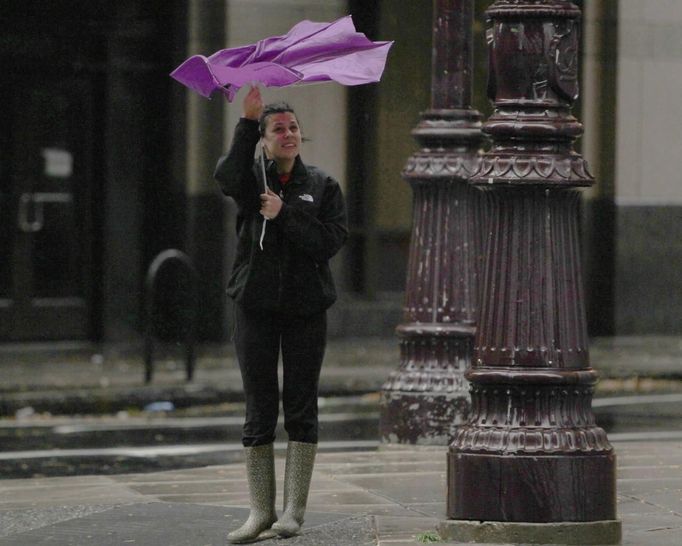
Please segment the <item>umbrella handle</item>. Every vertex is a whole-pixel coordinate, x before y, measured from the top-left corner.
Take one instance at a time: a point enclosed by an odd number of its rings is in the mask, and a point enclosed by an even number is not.
[[[262,171],[263,181],[263,192],[267,194],[267,181],[265,165],[265,157],[264,146],[261,141],[261,153],[260,155]],[[264,216],[262,227],[259,244],[261,251],[263,250],[263,242],[265,235],[267,220]]]
[[[267,183],[267,178],[265,164],[265,157],[264,146],[261,141],[261,151],[260,158],[263,181],[263,192],[266,193],[268,188]]]

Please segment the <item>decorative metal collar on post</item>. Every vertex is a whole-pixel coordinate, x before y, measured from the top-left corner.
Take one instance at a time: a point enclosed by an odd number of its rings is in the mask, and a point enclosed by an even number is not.
[[[471,183],[485,190],[490,199],[490,221],[485,261],[481,310],[471,370],[466,374],[471,383],[472,413],[467,424],[459,428],[448,454],[447,517],[439,528],[443,537],[460,541],[571,544],[612,544],[620,542],[621,524],[616,518],[616,457],[604,431],[595,424],[591,402],[597,375],[589,363],[581,272],[578,224],[580,188],[593,182],[582,157],[573,150],[573,141],[582,133],[582,126],[569,112],[578,92],[577,72],[580,10],[565,0],[498,0],[488,9],[489,81],[488,93],[496,108],[483,130],[494,140]]]
[[[478,291],[477,274],[481,253],[479,219],[481,195],[466,182],[478,166],[482,139],[480,114],[471,108],[473,0],[434,0],[431,109],[425,112],[413,133],[422,149],[408,159],[403,175],[413,188],[413,229],[409,255],[404,322],[396,329],[400,340],[401,364],[382,387],[380,429],[382,441],[392,443],[448,445],[452,439],[456,425],[466,421],[469,411],[468,385],[463,376],[471,360]]]

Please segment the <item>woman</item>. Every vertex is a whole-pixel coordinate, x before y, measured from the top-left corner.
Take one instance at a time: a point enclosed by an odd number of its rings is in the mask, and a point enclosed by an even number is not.
[[[238,206],[237,228],[238,238],[236,259],[227,292],[236,302],[235,346],[243,381],[246,401],[246,417],[242,435],[250,493],[251,511],[245,524],[227,536],[231,543],[250,542],[278,535],[286,537],[296,535],[303,521],[318,439],[317,401],[319,376],[326,343],[326,309],[337,299],[328,260],[337,253],[347,238],[345,203],[338,183],[319,169],[303,164],[299,154],[302,140],[300,128],[294,111],[284,103],[264,107],[259,89],[253,86],[243,100],[243,115],[237,125],[230,151],[218,161],[215,177],[224,193],[234,199]],[[281,346],[283,363],[283,406],[288,442],[284,484],[284,513],[278,522],[275,509],[274,443],[279,403],[277,366]],[[253,159],[260,140],[267,159]]]

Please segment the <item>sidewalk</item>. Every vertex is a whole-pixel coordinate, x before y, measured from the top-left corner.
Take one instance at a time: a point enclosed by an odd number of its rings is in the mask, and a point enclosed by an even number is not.
[[[225,535],[247,516],[248,496],[240,451],[236,449],[214,466],[139,474],[0,480],[0,546],[80,545],[208,546],[225,545]],[[13,417],[21,408],[69,415],[86,412],[106,413],[161,400],[171,400],[178,407],[241,400],[241,381],[230,345],[201,348],[194,381],[186,384],[181,357],[172,355],[160,358],[152,386],[143,386],[143,364],[138,352],[130,348],[46,344],[42,346],[0,347],[0,370],[4,376],[0,390],[1,415]],[[353,452],[338,444],[321,445],[313,481],[304,533],[298,537],[261,543],[318,546],[401,546],[418,544],[416,537],[434,536],[437,523],[445,517],[446,448],[376,447],[376,442],[357,442]],[[679,545],[682,534],[682,433],[679,421],[664,423],[669,433],[657,437],[656,432],[608,434],[618,456],[618,506],[624,534],[624,546]],[[682,338],[612,338],[592,341],[591,361],[602,377],[598,393],[601,397],[618,393],[682,392]],[[322,375],[321,394],[347,395],[378,391],[389,374],[399,368],[398,338],[356,338],[331,341]],[[278,504],[281,508],[284,444],[278,444]]]
[[[0,481],[0,546],[82,545],[119,546],[130,544],[149,546],[223,546],[227,532],[237,526],[247,515],[248,498],[242,463],[193,469],[143,474]],[[263,541],[263,545],[276,544],[318,546],[416,546],[417,537],[435,533],[436,525],[445,516],[446,468],[444,448],[388,448],[379,450],[339,453],[320,453],[315,469],[303,534],[292,539]],[[682,441],[658,442],[654,450],[649,442],[613,442],[619,459],[618,507],[623,526],[623,546],[678,546],[682,530]],[[283,448],[282,444],[277,454],[278,504],[281,508],[281,487],[283,472]]]

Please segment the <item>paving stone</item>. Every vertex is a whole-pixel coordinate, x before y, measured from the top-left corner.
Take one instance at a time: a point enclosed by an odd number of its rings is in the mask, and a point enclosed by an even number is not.
[[[377,451],[367,452],[323,453],[318,456],[318,462],[323,468],[329,464],[338,464],[342,468],[345,466],[354,465],[385,463],[394,462],[403,463],[408,462],[445,461],[446,450],[444,448],[416,450],[408,449],[385,449],[382,445]]]
[[[624,528],[633,529],[656,529],[664,527],[677,528],[682,528],[682,516],[678,514],[674,514],[662,509],[654,513],[650,513],[625,515],[622,518]]]
[[[198,493],[192,494],[187,494],[181,493],[174,495],[159,495],[156,497],[159,501],[166,502],[200,504],[210,504],[218,506],[248,506],[250,501],[248,492],[246,491],[227,494],[223,493],[205,494]]]
[[[428,516],[440,519],[446,519],[446,512],[445,497],[440,501],[436,502],[407,504],[406,507],[412,511]]]
[[[402,506],[386,503],[388,504],[371,504],[367,505],[355,504],[330,504],[326,505],[314,504],[316,510],[345,514],[349,516],[365,515],[380,516],[413,517],[423,515]]]
[[[187,469],[135,474],[124,474],[111,476],[110,479],[123,483],[152,483],[175,482],[208,480],[207,481],[217,480],[244,479],[244,468],[243,464],[232,464],[220,466],[211,466]]]
[[[623,479],[640,479],[679,478],[682,474],[682,465],[661,464],[655,466],[647,465],[622,467],[618,469],[618,478]]]
[[[363,516],[343,519],[327,525],[323,525],[309,530],[304,530],[303,534],[289,539],[275,539],[272,543],[290,546],[376,546],[376,531],[374,525],[374,520],[372,516]],[[262,542],[265,546],[268,542]]]
[[[390,504],[392,501],[359,488],[355,490],[349,491],[338,491],[334,492],[322,491],[322,492],[311,489],[308,502],[310,506],[337,504],[351,505],[355,504],[362,505],[385,504]]]
[[[247,489],[247,483],[245,479],[227,482],[223,481],[208,482],[203,480],[198,482],[191,481],[181,482],[169,482],[149,484],[134,484],[129,487],[133,490],[144,495],[185,494],[202,494],[231,493],[242,492]]]
[[[158,503],[147,503],[121,507],[83,517],[61,522],[0,540],[1,546],[37,546],[58,544],[60,546],[123,546],[130,544],[149,546],[224,546],[226,534],[229,528],[226,509],[217,507],[205,506],[178,505]]]
[[[338,522],[342,520],[349,521],[349,517],[348,514],[335,512],[327,512],[308,509],[305,514],[305,521],[303,527],[303,533],[307,532],[315,528],[323,525],[327,525],[331,523]]]
[[[124,503],[138,502],[145,497],[126,487],[105,478],[104,479],[90,480],[75,479],[71,482],[66,479],[56,479],[55,483],[48,480],[42,481],[37,485],[26,479],[26,487],[12,487],[0,490],[0,508],[13,509],[60,505],[108,504],[112,505]]]
[[[622,518],[628,516],[646,514],[653,514],[660,513],[661,508],[643,500],[643,499],[619,495],[618,498],[618,517]]]
[[[345,466],[338,466],[328,469],[336,475],[343,475],[348,474],[361,475],[401,473],[440,472],[445,472],[446,466],[445,460],[441,461],[427,461],[423,462],[413,461],[397,461],[357,463]]]
[[[346,490],[348,491],[356,489],[356,487],[341,480],[336,479],[336,477],[321,474],[320,472],[315,471],[312,479],[311,486],[312,489],[318,491],[341,491]],[[283,486],[283,480],[284,472],[278,474],[278,486],[281,490]]]
[[[662,492],[649,495],[643,495],[643,500],[655,506],[657,506],[674,514],[679,517],[682,523],[682,490]]]
[[[653,494],[660,492],[677,491],[682,490],[682,478],[661,478],[659,479],[626,479],[618,480],[618,491],[622,494],[640,497]]]
[[[80,476],[76,477],[56,477],[46,478],[16,479],[0,480],[0,493],[15,490],[26,490],[50,487],[58,487],[63,485],[71,487],[84,487],[100,485],[108,485],[113,481],[110,477],[104,476]]]
[[[647,441],[639,442],[630,442],[617,443],[614,447],[617,457],[625,463],[631,458],[642,456],[653,456],[665,460],[671,460],[668,458],[677,456],[677,461],[682,454],[682,449],[679,442],[656,442],[656,450],[652,450],[652,443]]]
[[[113,509],[115,506],[107,505],[96,505],[82,505],[55,507],[50,507],[38,509],[10,510],[4,510],[0,511],[0,538],[21,533],[54,524],[59,522],[83,517],[88,515]]]
[[[398,474],[363,476],[345,476],[338,478],[347,482],[367,489],[372,492],[402,504],[412,504],[422,502],[432,502],[446,498],[446,474],[441,472]]]
[[[674,525],[674,521],[671,523],[670,517],[664,516],[643,515],[629,521],[632,518],[623,518],[623,546],[679,546],[681,541],[682,531],[682,517],[678,525]]]

